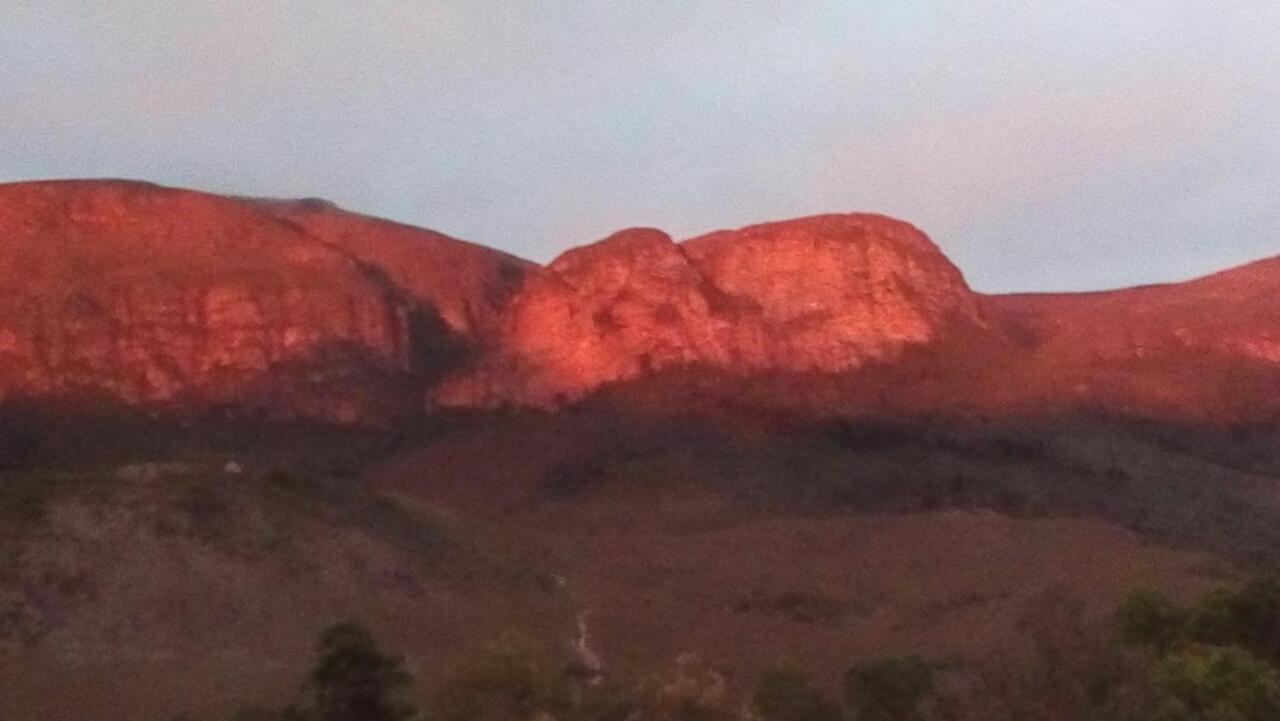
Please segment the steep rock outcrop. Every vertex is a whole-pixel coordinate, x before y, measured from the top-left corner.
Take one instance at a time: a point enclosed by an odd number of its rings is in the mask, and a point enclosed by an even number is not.
[[[545,268],[438,234],[343,211],[322,201],[245,200],[121,181],[63,181],[0,185],[0,401],[114,401],[183,413],[220,409],[276,417],[316,417],[360,423],[420,412],[424,391],[431,406],[561,406],[612,382],[673,379],[664,397],[680,398],[682,376],[734,396],[749,375],[770,404],[832,414],[863,412],[1033,414],[1084,409],[1196,421],[1266,419],[1280,415],[1280,259],[1263,261],[1189,282],[1101,293],[978,296],[926,236],[906,223],[875,215],[826,215],[723,231],[679,243],[658,230],[632,229],[564,254]]]
[[[411,351],[406,307],[393,292],[346,255],[318,242],[299,228],[246,204],[212,195],[120,181],[65,181],[0,185],[0,373],[0,398],[81,399],[100,395],[133,404],[180,409],[226,405],[255,407],[273,416],[320,416],[349,422],[391,410],[396,394],[379,392],[408,374]]]
[[[684,246],[709,282],[747,312],[762,332],[742,341],[751,365],[771,369],[836,372],[855,367],[867,360],[893,357],[907,345],[931,342],[956,321],[980,326],[983,322],[977,301],[960,272],[921,231],[906,223],[878,215],[856,214],[852,215],[826,215],[754,226],[735,231],[722,231],[688,241]]]
[[[484,406],[508,403],[553,406],[611,382],[641,377],[662,370],[699,365],[741,373],[770,370],[836,372],[853,369],[870,361],[891,359],[908,347],[934,341],[956,324],[983,325],[980,307],[958,271],[921,232],[904,223],[875,215],[827,215],[725,231],[677,244],[658,230],[632,229],[563,255],[528,282],[513,302],[502,330],[499,352],[472,371],[446,382],[433,396],[440,405]]]
[[[450,332],[462,340],[480,345],[493,343],[501,316],[512,296],[535,265],[522,259],[482,246],[455,239],[440,233],[346,211],[326,201],[310,199],[297,201],[279,200],[256,200],[259,205],[275,215],[301,227],[311,235],[344,251],[384,273],[389,281],[408,293],[419,307],[432,314]]]
[[[696,362],[726,362],[729,354],[724,335],[730,330],[726,319],[714,313],[715,295],[681,249],[664,233],[650,229],[633,229],[617,233],[597,244],[570,251],[556,260],[528,286],[513,304],[503,338],[503,351],[537,366],[537,370],[556,389],[572,389],[583,379],[595,383]]]

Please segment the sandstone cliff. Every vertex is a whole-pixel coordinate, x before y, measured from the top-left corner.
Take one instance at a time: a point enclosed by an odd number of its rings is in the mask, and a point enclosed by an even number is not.
[[[238,199],[122,181],[65,181],[0,185],[0,401],[111,401],[184,414],[221,410],[278,418],[309,417],[364,423],[420,413],[427,407],[560,406],[619,383],[703,373],[701,394],[751,396],[765,404],[824,413],[879,412],[997,414],[1092,410],[1192,420],[1266,419],[1280,412],[1280,260],[1266,261],[1184,283],[1092,294],[980,296],[923,233],[906,223],[875,215],[826,215],[723,231],[679,243],[657,229],[631,229],[566,253],[544,268],[433,232],[345,212],[325,202]],[[679,379],[650,394],[660,406],[683,397]]]
[[[682,367],[705,366],[741,374],[769,370],[833,373],[854,369],[868,362],[891,360],[909,347],[935,341],[956,326],[977,327],[984,323],[977,300],[955,268],[921,232],[902,222],[875,215],[827,215],[719,232],[678,245],[662,232],[643,228],[623,231],[593,245],[569,251],[533,277],[513,301],[500,335],[499,351],[473,371],[446,382],[433,396],[440,405],[487,406],[507,403],[555,406],[609,383]]]
[[[387,281],[396,268],[385,271],[365,259],[251,203],[205,194],[121,181],[65,181],[0,185],[0,381],[0,401],[30,398],[75,401],[103,398],[154,408],[188,411],[227,407],[275,417],[315,416],[350,422],[415,412],[424,372],[422,359],[460,342],[455,336],[473,329],[467,316],[457,325],[420,322],[424,316],[443,318],[474,297],[502,297],[482,272],[456,276],[434,296],[424,290],[430,279],[416,285],[416,296]],[[432,254],[450,263],[446,238],[417,253],[424,267]],[[472,270],[484,264],[469,245],[459,253]],[[429,302],[437,296],[449,300],[438,309]]]
[[[345,211],[328,202],[316,200],[288,201],[258,200],[259,206],[300,227],[313,236],[378,269],[391,282],[408,293],[418,305],[431,310],[451,333],[482,345],[492,342],[507,303],[535,264],[489,248],[458,240],[436,232]]]

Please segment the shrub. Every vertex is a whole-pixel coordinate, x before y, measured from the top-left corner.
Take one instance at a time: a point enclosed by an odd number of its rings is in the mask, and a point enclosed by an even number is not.
[[[517,721],[547,715],[559,721],[623,721],[631,714],[630,698],[609,685],[589,683],[581,668],[574,665],[544,660],[531,653],[512,649],[503,649],[490,654],[456,672],[441,685],[432,701],[429,717],[435,721]]]
[[[547,692],[539,671],[529,657],[513,651],[502,651],[488,656],[454,673],[441,685],[431,704],[431,717],[439,721],[476,721],[489,718],[525,719],[530,717],[547,702]]]
[[[1153,670],[1153,687],[1156,694],[1156,701],[1142,716],[1142,721],[1272,721],[1280,717],[1280,671],[1247,651],[1238,647],[1194,646],[1164,657]]]
[[[1257,655],[1274,663],[1280,661],[1280,578],[1272,576],[1255,580],[1236,592],[1212,594],[1202,601],[1194,612],[1190,624],[1190,636],[1197,642],[1222,645],[1235,644],[1245,647]]]
[[[268,488],[288,493],[304,493],[312,490],[315,484],[306,477],[287,470],[277,468],[269,471],[262,478],[263,485]]]
[[[844,695],[846,707],[853,711],[857,721],[917,721],[925,716],[922,709],[926,699],[934,689],[933,671],[927,664],[915,657],[883,658],[855,666],[847,671],[844,680]]]
[[[396,702],[393,696],[411,680],[403,670],[401,658],[383,654],[367,631],[352,622],[332,626],[322,634],[318,646],[318,660],[310,675],[316,718],[320,721],[395,721],[412,715],[411,709]]]
[[[841,721],[840,709],[824,695],[821,690],[815,687],[805,673],[792,669],[777,669],[768,672],[763,676],[753,696],[753,706],[762,721]]]
[[[1162,653],[1180,644],[1194,643],[1219,646],[1238,645],[1271,662],[1280,662],[1280,577],[1265,577],[1253,581],[1236,591],[1219,591],[1208,595],[1192,608],[1186,609],[1160,595],[1145,592],[1134,594],[1119,609],[1118,622],[1121,638],[1128,642],[1151,646]]]
[[[233,715],[233,721],[310,721],[308,714],[295,705],[290,705],[281,709],[253,708],[242,710]]]
[[[792,589],[772,595],[757,589],[747,596],[738,600],[733,606],[736,613],[758,613],[766,615],[776,615],[797,623],[840,625],[854,610],[851,603],[819,593]]]
[[[636,717],[639,721],[733,721],[741,717],[742,708],[736,703],[727,678],[724,674],[691,653],[677,658],[674,670],[650,678],[641,684],[637,692]]]
[[[317,660],[308,677],[309,699],[277,709],[255,707],[242,710],[234,715],[234,721],[400,721],[416,714],[412,708],[397,701],[396,697],[411,680],[398,657],[383,654],[368,631],[351,621],[329,627],[321,635],[317,645]]]
[[[1166,650],[1182,639],[1187,630],[1190,614],[1185,609],[1161,594],[1146,591],[1133,594],[1122,604],[1117,613],[1117,624],[1121,639],[1127,643],[1150,646],[1160,651]]]

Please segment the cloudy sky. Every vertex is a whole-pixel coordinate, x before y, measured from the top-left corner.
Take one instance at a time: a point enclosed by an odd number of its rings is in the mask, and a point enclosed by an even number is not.
[[[1089,289],[1183,278],[1280,252],[1280,4],[1272,0],[831,0],[581,2],[569,0],[0,0],[0,181],[81,176],[127,177],[230,193],[327,197],[347,207],[436,229],[540,260],[628,225],[653,225],[681,238],[718,228],[822,212],[873,210],[908,219],[928,231],[980,290]]]

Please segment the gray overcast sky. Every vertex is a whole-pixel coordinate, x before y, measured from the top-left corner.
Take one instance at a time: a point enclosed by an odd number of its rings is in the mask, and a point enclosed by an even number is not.
[[[929,232],[981,291],[1088,289],[1183,278],[1280,252],[1280,4],[1273,0],[1008,0],[788,2],[500,0],[0,0],[0,180],[116,175],[230,193],[327,197],[349,208],[417,224],[540,260],[628,225],[653,225],[682,238],[714,229],[821,212],[872,210],[908,219]]]

